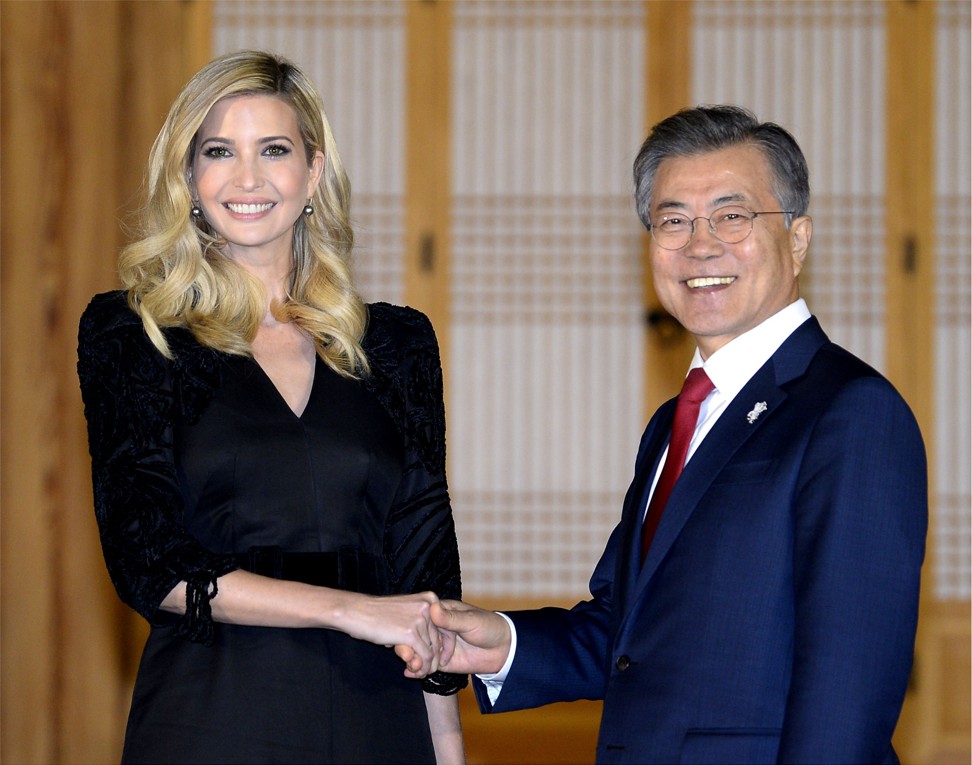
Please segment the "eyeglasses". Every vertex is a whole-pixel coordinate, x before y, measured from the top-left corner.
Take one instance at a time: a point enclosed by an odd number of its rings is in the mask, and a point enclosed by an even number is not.
[[[753,228],[753,221],[757,216],[771,214],[793,215],[791,211],[764,211],[754,212],[740,206],[726,206],[716,210],[708,217],[701,216],[691,219],[684,215],[675,212],[664,214],[658,223],[650,224],[648,228],[655,242],[662,248],[668,250],[678,250],[688,246],[696,231],[695,224],[696,220],[707,220],[709,232],[722,243],[732,244],[740,242],[749,236]]]

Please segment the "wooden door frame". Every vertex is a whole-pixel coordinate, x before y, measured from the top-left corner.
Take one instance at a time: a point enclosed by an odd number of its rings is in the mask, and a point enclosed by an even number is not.
[[[645,0],[645,55],[646,115],[645,138],[653,125],[683,108],[691,107],[692,58],[694,3],[683,0]],[[654,290],[649,263],[649,233],[643,232],[642,247],[644,270],[643,282],[645,330],[644,350],[645,360],[645,405],[644,422],[665,401],[678,393],[695,348],[693,337],[662,307]]]
[[[886,341],[887,375],[910,404],[924,437],[928,459],[930,514],[912,681],[894,740],[903,761],[947,763],[968,762],[970,753],[969,726],[970,602],[948,602],[937,600],[936,497],[936,447],[935,374],[942,368],[935,356],[935,281],[937,252],[936,230],[935,165],[937,21],[938,3],[892,0],[887,4],[886,83],[886,288],[887,292]]]
[[[406,55],[405,240],[405,302],[429,315],[436,332],[443,361],[449,359],[449,330],[451,306],[451,104],[452,2],[440,0],[407,3],[406,28]]]

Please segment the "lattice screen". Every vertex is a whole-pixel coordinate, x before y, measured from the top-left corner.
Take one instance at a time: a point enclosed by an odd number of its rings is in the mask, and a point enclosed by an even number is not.
[[[762,118],[779,122],[795,133],[809,160],[813,190],[811,208],[815,223],[813,242],[802,284],[805,297],[832,338],[880,369],[884,361],[885,290],[884,167],[885,59],[883,2],[753,2],[749,0],[719,0],[696,3],[694,100],[698,102],[735,102],[749,106]],[[934,590],[937,599],[968,599],[970,575],[970,387],[970,159],[969,4],[960,2],[938,3],[937,141],[938,225],[936,366],[935,481],[932,491],[935,535],[928,540],[936,559]]]
[[[972,165],[972,120],[970,116],[970,65],[970,5],[964,1],[939,3],[936,93],[936,217],[938,254],[936,281],[936,440],[933,494],[936,511],[933,525],[936,554],[935,591],[938,599],[970,600],[970,527],[972,467],[970,392],[972,388],[970,350],[970,285],[972,281],[970,234],[972,230],[970,172]]]
[[[483,595],[579,595],[619,512],[643,422],[639,229],[630,197],[630,163],[643,135],[643,3],[642,2],[465,2],[455,5],[454,76],[454,319],[449,370],[451,483],[468,592]],[[342,155],[352,177],[359,242],[356,271],[366,297],[402,300],[403,80],[404,2],[221,2],[215,7],[216,53],[252,46],[277,50],[301,63],[321,89]]]
[[[320,90],[341,157],[352,182],[352,213],[356,232],[355,273],[359,289],[367,299],[401,303],[404,292],[404,190],[405,6],[401,0],[328,0],[324,2],[277,0],[262,0],[250,2],[225,1],[214,4],[214,54],[249,48],[264,49],[282,54],[299,64]]]
[[[571,597],[584,593],[587,578],[619,511],[643,423],[640,232],[630,198],[630,165],[644,132],[644,2],[557,2],[464,0],[454,5],[453,116],[453,355],[449,361],[451,478],[468,592],[473,595]],[[702,1],[695,3],[693,102],[737,102],[794,130],[811,163],[815,233],[802,290],[832,338],[880,368],[884,365],[884,98],[885,84],[884,2]],[[354,187],[359,282],[367,297],[401,302],[403,291],[404,1],[219,2],[215,4],[216,52],[255,46],[279,50],[302,64],[320,87]],[[936,597],[969,599],[970,436],[970,232],[969,4],[940,1],[937,92],[938,268],[935,510]]]
[[[807,157],[811,175],[811,211],[816,226],[800,289],[830,337],[879,369],[884,365],[885,280],[884,249],[884,93],[885,89],[884,2],[754,2],[750,0],[717,0],[696,3],[693,100],[698,103],[737,103],[753,110],[760,119],[776,121],[794,133]]]
[[[450,419],[451,476],[467,590],[478,595],[582,597],[592,569],[617,519],[643,426],[640,230],[631,199],[630,163],[643,137],[644,6],[642,2],[464,2],[454,5],[454,198],[453,306]]]

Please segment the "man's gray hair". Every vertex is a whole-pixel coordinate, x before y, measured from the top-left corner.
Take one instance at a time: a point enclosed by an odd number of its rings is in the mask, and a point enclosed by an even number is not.
[[[809,174],[805,158],[798,144],[789,132],[773,122],[760,123],[752,112],[737,106],[717,105],[684,109],[656,124],[642,146],[633,164],[637,214],[645,226],[649,225],[655,175],[663,160],[674,157],[691,156],[741,145],[754,145],[765,154],[774,175],[773,191],[782,209],[793,214],[786,216],[786,226],[790,225],[794,216],[806,215],[810,198]]]

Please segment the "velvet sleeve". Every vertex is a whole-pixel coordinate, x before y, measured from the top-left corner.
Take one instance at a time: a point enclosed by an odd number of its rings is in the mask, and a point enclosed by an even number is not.
[[[122,292],[96,296],[82,316],[79,332],[78,371],[87,425],[92,467],[94,503],[102,548],[109,575],[121,599],[150,622],[154,620],[163,598],[181,581],[187,582],[186,612],[180,621],[179,632],[191,640],[208,643],[212,638],[211,598],[216,594],[216,578],[237,567],[232,557],[213,554],[202,547],[183,527],[183,510],[173,452],[173,425],[182,397],[181,387],[174,382],[173,363],[164,358],[149,341],[137,316],[128,307]]]
[[[403,475],[389,519],[384,542],[385,556],[393,572],[392,589],[400,594],[429,590],[446,599],[461,599],[461,575],[456,533],[446,479],[445,430],[442,371],[435,334],[427,317],[411,309],[376,304],[371,307],[369,332],[366,347],[373,368],[368,383],[399,426],[405,442],[405,461]],[[467,676],[438,672],[423,681],[426,692],[449,695],[457,692],[469,682]]]

